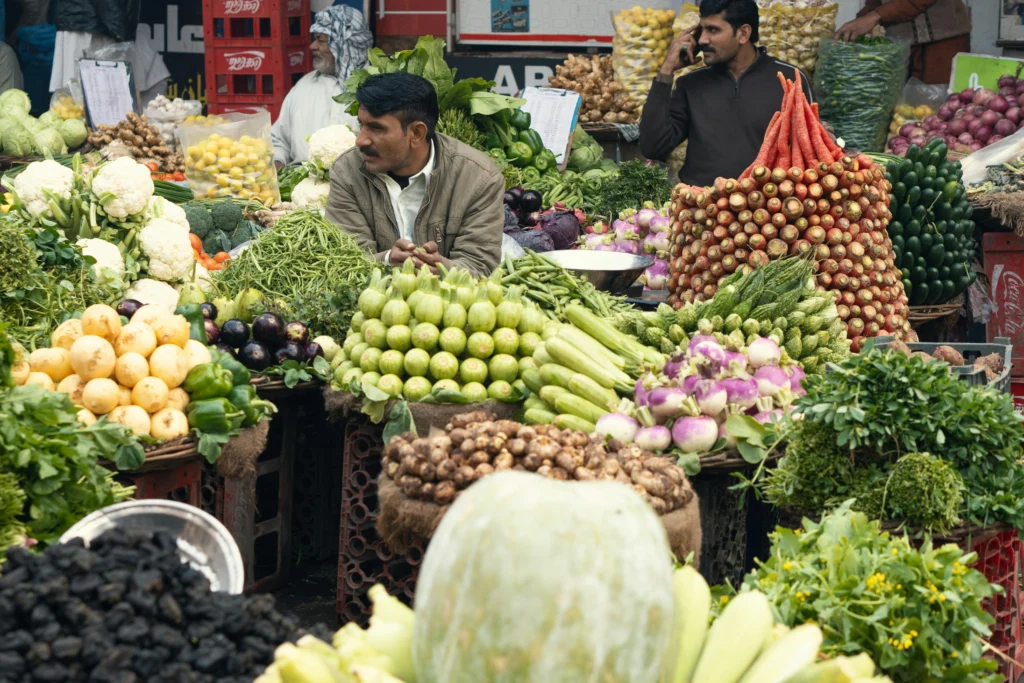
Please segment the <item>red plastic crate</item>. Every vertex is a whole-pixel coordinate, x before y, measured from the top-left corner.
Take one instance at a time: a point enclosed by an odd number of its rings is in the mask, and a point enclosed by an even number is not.
[[[1021,601],[1020,573],[1022,569],[1022,544],[1016,531],[1006,531],[974,544],[971,549],[979,554],[974,568],[982,572],[989,582],[1001,586],[1004,592],[983,602],[983,606],[996,620],[991,627],[992,635],[989,641],[994,648],[1016,662],[1024,662],[1024,621],[1024,606]],[[1008,681],[1017,681],[1024,671],[1021,667],[1003,657],[996,657],[1000,670]]]
[[[307,46],[310,41],[310,23],[311,19],[310,0],[203,0],[203,21],[204,41],[207,46],[228,46],[262,44],[298,46]]]
[[[123,473],[118,476],[123,482],[136,487],[135,499],[172,499],[199,507],[201,483],[202,465],[198,458],[188,462],[177,464],[166,469],[152,470],[139,473]]]
[[[1014,402],[1015,409],[1024,415],[1024,379],[1011,381],[1011,392]]]
[[[990,297],[994,305],[994,310],[986,328],[988,341],[1000,336],[1010,338],[1013,345],[1013,365],[1011,371],[1012,377],[1024,377],[1024,238],[1012,233],[985,233],[982,243],[986,274],[991,285]]]
[[[276,121],[280,113],[282,103],[221,103],[208,100],[207,107],[209,115],[233,113],[240,113],[251,114],[256,113],[261,110],[265,110],[270,113],[272,122]]]
[[[214,47],[206,51],[207,100],[221,105],[230,104],[280,104],[293,85],[310,69],[310,53],[307,47],[264,47],[263,46]]]

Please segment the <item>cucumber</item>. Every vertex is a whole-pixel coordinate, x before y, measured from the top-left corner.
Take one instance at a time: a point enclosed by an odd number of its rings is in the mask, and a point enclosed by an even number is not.
[[[577,416],[569,414],[560,414],[554,417],[553,423],[560,429],[580,431],[587,433],[593,433],[596,429],[595,424],[588,421]]]

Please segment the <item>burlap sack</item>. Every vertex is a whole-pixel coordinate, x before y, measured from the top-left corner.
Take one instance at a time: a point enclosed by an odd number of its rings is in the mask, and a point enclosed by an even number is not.
[[[378,490],[379,512],[376,526],[381,537],[394,552],[405,554],[414,545],[426,546],[448,507],[411,499],[406,496],[394,481],[382,472],[378,480]],[[694,567],[699,569],[699,561],[702,539],[698,498],[695,492],[688,505],[660,517],[666,530],[670,546],[677,559],[682,561],[692,552],[695,556]]]
[[[222,477],[240,479],[248,475],[255,474],[255,465],[259,457],[266,450],[270,420],[265,420],[250,427],[243,429],[239,435],[232,438],[223,445],[221,454],[216,463],[217,473]]]
[[[479,403],[469,404],[432,404],[413,402],[406,403],[415,423],[417,433],[423,435],[428,434],[432,428],[442,429],[455,415],[478,410],[483,410],[494,413],[497,419],[513,419],[521,408],[520,403],[506,403],[490,400]],[[330,421],[338,421],[346,418],[352,413],[361,412],[363,398],[347,392],[338,391],[326,385],[323,390],[325,410]],[[398,401],[392,400],[387,403],[384,411],[385,419],[391,414],[391,410]]]
[[[1017,192],[1005,193],[998,192],[982,194],[971,199],[971,203],[977,208],[988,209],[994,218],[998,220],[1002,225],[1012,228],[1017,235],[1024,236],[1024,192]]]

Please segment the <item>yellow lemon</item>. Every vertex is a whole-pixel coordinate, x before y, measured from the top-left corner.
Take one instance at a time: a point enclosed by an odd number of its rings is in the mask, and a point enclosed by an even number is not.
[[[216,198],[218,195],[218,186],[211,186],[206,192],[206,196],[209,198]]]
[[[227,187],[229,182],[229,176],[225,174],[217,174],[215,179],[217,184],[222,187]]]

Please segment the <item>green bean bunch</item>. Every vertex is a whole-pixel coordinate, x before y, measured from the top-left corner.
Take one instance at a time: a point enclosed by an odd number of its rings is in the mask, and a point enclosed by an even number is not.
[[[262,292],[272,308],[285,317],[302,320],[319,333],[344,338],[360,290],[364,287],[376,265],[372,257],[360,247],[354,238],[322,217],[317,209],[295,211],[280,220],[272,230],[263,233],[224,270],[214,274],[215,285],[225,296],[231,296],[247,287],[252,287]]]
[[[564,315],[565,308],[572,302],[580,302],[600,317],[608,317],[615,313],[631,310],[624,297],[614,296],[598,289],[585,279],[573,274],[547,256],[527,249],[524,257],[517,259],[506,257],[499,270],[502,285],[507,288],[512,285],[518,285],[523,288],[523,294],[536,303],[553,321],[568,322]]]
[[[883,38],[862,38],[852,43],[827,39],[822,39],[814,78],[814,94],[819,104],[821,119],[832,125],[837,136],[844,139],[848,148],[871,152],[879,152],[883,150],[891,114],[902,92],[908,61],[909,47],[906,43]]]

